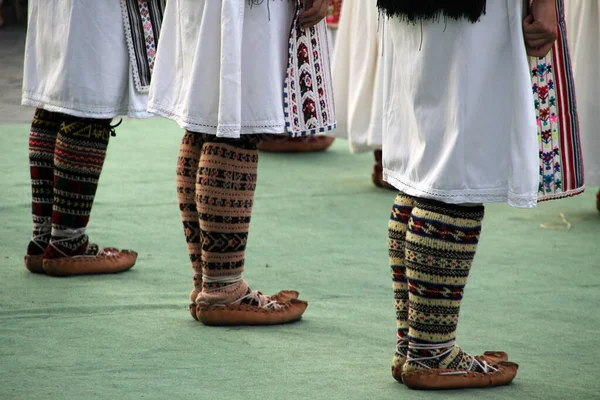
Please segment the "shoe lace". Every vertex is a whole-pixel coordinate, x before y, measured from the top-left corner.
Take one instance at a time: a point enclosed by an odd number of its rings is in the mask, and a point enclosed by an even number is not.
[[[114,125],[108,124],[108,128],[111,136],[114,137],[116,137],[116,133],[115,128],[116,128],[121,125],[121,124],[123,121],[123,119],[121,119]]]
[[[258,291],[250,291],[245,295],[230,304],[236,304],[249,303],[265,309],[277,309],[282,306],[274,300]],[[209,283],[216,282],[234,285],[242,281],[243,277],[241,273],[233,276],[215,278],[208,276],[203,276],[203,282]],[[222,290],[224,288],[222,287],[211,289],[205,289],[206,292],[210,292]]]
[[[57,245],[61,243],[75,240],[85,235],[86,229],[84,226],[83,228],[71,229],[70,228],[61,230],[57,229],[52,229],[52,237],[49,243],[50,246],[65,257],[76,258],[84,258],[97,257],[98,255],[102,255],[110,257],[113,256],[118,256],[110,252],[104,253],[104,248],[99,246],[97,253],[92,255],[88,254],[83,254],[79,255],[71,256],[62,251]]]
[[[270,309],[278,308],[279,304],[274,300],[273,300],[268,296],[263,295],[260,291],[250,291],[248,294],[242,297],[233,303],[231,304],[241,304],[244,300],[249,301],[253,304],[257,304],[259,308]]]
[[[451,353],[454,349],[456,345],[455,341],[453,340],[448,342],[431,344],[423,343],[409,343],[408,347],[412,350],[425,350],[430,351],[432,350],[448,348],[447,350],[433,356],[421,357],[413,357],[410,351],[408,355],[408,361],[418,364],[424,368],[429,369],[432,368],[421,361],[440,359]],[[481,370],[485,374],[498,371],[498,369],[488,363],[484,360],[477,360],[475,357],[464,353],[472,359],[467,369],[463,370],[444,372],[440,373],[440,375],[460,375],[465,374],[470,371]]]
[[[408,337],[397,334],[397,346],[396,351],[406,357],[408,350],[409,343],[408,341]]]
[[[33,225],[34,231],[36,231],[39,233],[36,235],[32,235],[31,241],[42,250],[45,250],[45,244],[49,241],[42,241],[39,239],[51,236],[51,223],[34,223]]]

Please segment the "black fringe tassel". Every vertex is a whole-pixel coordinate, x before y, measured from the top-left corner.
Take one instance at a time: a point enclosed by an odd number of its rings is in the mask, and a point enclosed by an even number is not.
[[[457,20],[466,19],[473,23],[477,22],[486,11],[486,0],[377,0],[377,5],[379,9],[389,17],[396,17],[403,21],[411,23],[415,23],[423,21],[438,21],[443,18],[453,19]]]

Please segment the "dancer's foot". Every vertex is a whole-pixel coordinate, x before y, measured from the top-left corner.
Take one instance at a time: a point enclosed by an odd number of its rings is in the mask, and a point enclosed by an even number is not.
[[[372,180],[375,186],[391,190],[397,190],[393,186],[386,182],[383,178],[382,153],[382,150],[374,150],[374,158],[375,162],[373,168],[372,176]]]
[[[314,152],[326,150],[334,142],[335,138],[321,135],[315,135],[299,137],[291,137],[279,135],[264,135],[261,143],[259,146],[259,150],[267,152]]]
[[[297,299],[298,293],[294,291],[283,291],[273,296],[266,296],[257,291],[253,291],[247,286],[244,280],[215,290],[207,289],[198,294],[196,301],[196,319],[206,325],[224,326],[235,325],[266,325],[281,324],[300,320],[309,303]],[[227,293],[237,293],[239,288],[244,288],[243,295],[232,298]],[[191,312],[193,307],[190,307]]]
[[[283,304],[293,299],[298,299],[299,292],[291,290],[283,290],[274,295],[268,296],[273,300],[281,304]],[[193,318],[198,321],[197,310],[198,307],[194,301],[189,306],[190,313]],[[195,289],[190,296],[193,299],[197,298],[198,293]]]
[[[402,380],[405,385],[412,389],[431,390],[447,389],[480,388],[505,385],[511,383],[517,373],[518,365],[501,359],[507,358],[506,353],[502,352],[490,352],[490,357],[484,356],[472,356],[464,352],[452,342],[442,347],[425,344],[415,344],[411,343],[408,357],[403,367]],[[418,356],[419,352],[426,354],[422,357]],[[440,354],[435,351],[444,349]]]

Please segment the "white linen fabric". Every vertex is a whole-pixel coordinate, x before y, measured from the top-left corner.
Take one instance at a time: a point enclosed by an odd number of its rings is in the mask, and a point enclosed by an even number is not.
[[[600,186],[600,114],[597,101],[600,84],[599,66],[600,62],[600,5],[598,1],[580,0],[569,0],[565,1],[568,39],[576,88],[580,132],[584,164],[584,176],[586,186]]]
[[[382,144],[383,72],[384,65],[382,56],[381,35],[378,28],[379,20],[376,0],[344,0],[333,57],[333,66],[332,70],[338,127],[331,135],[340,138],[348,138],[350,149],[353,153],[358,153],[381,148]]]
[[[290,30],[294,18],[295,2],[285,0],[258,4],[236,0],[168,0],[167,4],[150,91],[149,111],[174,120],[185,130],[235,138],[243,134],[282,134],[286,132],[286,123],[284,114],[283,83],[286,76]]]
[[[524,47],[522,34],[523,2],[519,0],[495,0],[488,2],[487,13],[476,24],[452,20],[411,25],[394,19],[386,20],[384,31],[384,61],[387,66],[384,71],[383,146],[384,179],[406,194],[456,204],[504,202],[517,207],[535,207],[537,202],[539,163],[536,122],[528,60]]]
[[[24,71],[22,104],[84,118],[108,119],[121,115],[137,118],[143,118],[152,116],[146,111],[148,96],[135,90],[119,0],[88,1],[72,0],[30,0]]]

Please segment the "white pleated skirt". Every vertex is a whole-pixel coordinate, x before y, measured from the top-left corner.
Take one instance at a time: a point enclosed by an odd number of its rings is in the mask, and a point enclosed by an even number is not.
[[[358,153],[382,147],[383,70],[384,66],[383,61],[378,11],[375,0],[345,0],[340,18],[338,35],[333,55],[333,66],[332,70],[338,127],[332,134],[338,138],[348,138],[351,152]]]
[[[393,19],[386,21],[384,29],[384,61],[383,154],[384,178],[398,189],[410,195],[456,204],[471,203],[504,202],[517,207],[536,207],[539,178],[539,165],[536,122],[528,60],[524,47],[522,31],[523,5],[521,0],[488,0],[487,12],[476,25],[465,21],[452,21],[412,25]]]
[[[599,68],[600,60],[600,5],[598,1],[580,0],[567,0],[566,5],[567,30],[576,89],[581,141],[584,164],[585,186],[600,186],[600,114],[597,101],[600,82]]]
[[[142,119],[152,115],[146,112],[148,96],[135,90],[123,25],[120,0],[86,1],[84,6],[79,0],[30,0],[27,38],[25,52],[22,104],[79,117],[105,119],[123,115]]]
[[[168,0],[166,8],[150,92],[149,111],[176,121],[183,129],[226,137],[236,138],[243,134],[254,134],[258,133],[281,134],[286,133],[286,123],[284,114],[283,83],[286,75],[290,31],[295,9],[294,2],[286,1],[264,2],[256,6],[251,2],[235,0]]]

